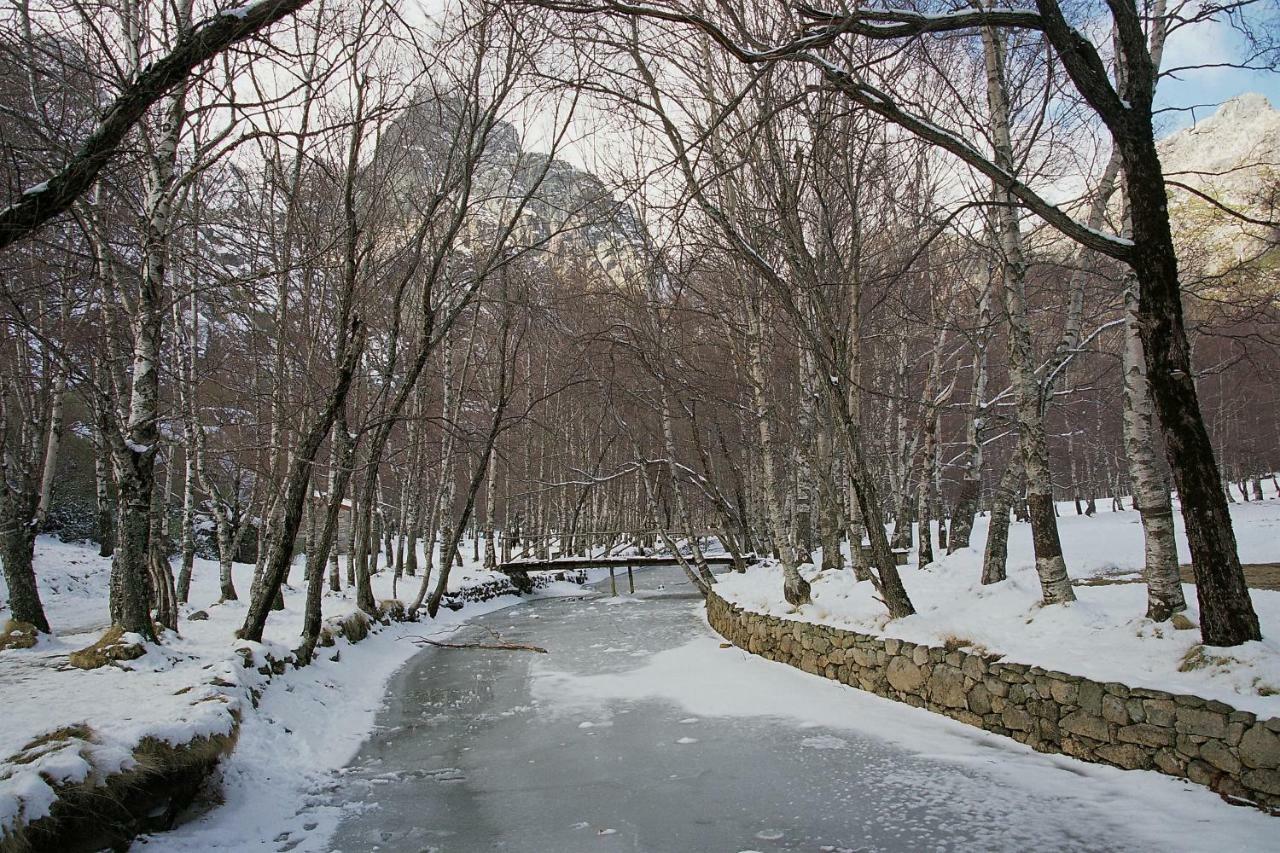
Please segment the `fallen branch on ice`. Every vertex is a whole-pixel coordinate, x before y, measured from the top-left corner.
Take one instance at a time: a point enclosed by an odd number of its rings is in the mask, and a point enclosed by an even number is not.
[[[487,628],[493,639],[493,642],[469,642],[459,643],[434,640],[423,636],[417,635],[406,637],[417,644],[450,649],[467,649],[525,651],[543,654],[548,654],[548,650],[542,647],[526,644],[507,642],[497,632]]]

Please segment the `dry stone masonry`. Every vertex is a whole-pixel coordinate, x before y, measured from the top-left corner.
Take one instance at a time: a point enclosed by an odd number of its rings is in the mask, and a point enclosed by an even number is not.
[[[1274,813],[1280,810],[1280,718],[1261,719],[1217,701],[1100,681],[1001,660],[1000,656],[957,648],[928,646],[752,612],[723,600],[713,590],[707,600],[708,620],[713,629],[739,648],[878,695],[941,714],[982,729],[1013,738],[1041,752],[1058,753],[1126,769],[1152,769],[1208,786],[1230,800],[1249,803]]]

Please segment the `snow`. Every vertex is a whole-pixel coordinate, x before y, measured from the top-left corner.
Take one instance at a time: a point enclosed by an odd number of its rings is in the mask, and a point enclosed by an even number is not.
[[[745,608],[798,621],[834,625],[866,633],[934,645],[950,641],[1004,655],[1007,660],[1092,678],[1216,699],[1267,717],[1280,714],[1280,591],[1250,590],[1265,639],[1229,649],[1203,648],[1206,664],[1180,672],[1185,657],[1200,643],[1199,630],[1179,630],[1145,619],[1146,589],[1140,582],[1075,587],[1078,601],[1069,605],[1041,606],[1028,523],[1011,525],[1007,581],[985,586],[979,583],[988,518],[976,522],[971,547],[943,558],[923,570],[912,564],[899,568],[917,614],[891,622],[868,582],[857,583],[849,571],[804,572],[812,585],[812,602],[796,610],[782,600],[782,570],[773,564],[753,567],[744,574],[723,575],[716,589],[721,596]],[[1092,518],[1075,515],[1071,503],[1062,504],[1059,528],[1068,569],[1073,578],[1135,579],[1144,559],[1141,528],[1137,512],[1103,512]],[[1280,562],[1280,499],[1231,506],[1241,559],[1245,563]],[[1192,620],[1198,622],[1194,585],[1184,585]],[[1179,553],[1185,563],[1188,548],[1178,519]]]
[[[1038,753],[1026,746],[920,709],[898,703],[752,655],[736,647],[722,648],[718,637],[702,636],[652,655],[642,667],[622,672],[584,675],[562,670],[555,660],[539,660],[534,664],[532,691],[542,714],[591,714],[626,702],[665,701],[697,716],[722,737],[745,736],[738,722],[761,718],[776,720],[779,734],[790,728],[819,729],[892,743],[933,762],[949,762],[980,778],[988,776],[1003,780],[1010,788],[1054,804],[1056,811],[1043,814],[1044,848],[1059,849],[1058,822],[1079,814],[1122,815],[1126,831],[1147,842],[1144,849],[1191,850],[1190,838],[1202,839],[1206,826],[1213,826],[1215,843],[1223,849],[1247,851],[1273,849],[1263,839],[1274,838],[1274,819],[1258,811],[1230,806],[1208,789],[1152,772],[1135,772]],[[975,820],[1003,808],[999,802],[974,801],[974,791],[990,790],[980,783],[970,790],[940,787],[937,776],[908,762],[893,763],[893,782],[925,802],[932,795],[948,797],[948,808],[972,810]],[[826,732],[801,742],[802,748],[830,750],[843,759],[836,742],[846,739]],[[1009,845],[1006,849],[1031,849],[1026,845]],[[1026,805],[1020,798],[1011,808]]]
[[[200,820],[179,832],[192,846],[172,849],[214,849],[216,835],[252,845],[252,839],[275,837],[279,830],[266,831],[293,816],[317,780],[346,763],[370,731],[388,679],[418,648],[409,638],[426,634],[442,640],[472,616],[515,604],[525,599],[506,596],[453,611],[443,608],[435,621],[391,624],[356,646],[339,639],[336,648],[320,648],[314,665],[271,678],[256,671],[266,652],[282,659],[297,643],[302,624],[303,589],[285,587],[286,610],[272,613],[262,645],[233,640],[248,607],[245,601],[219,603],[217,561],[196,559],[187,615],[199,608],[210,614],[206,621],[180,620],[180,635],[170,634],[137,660],[85,672],[66,665],[66,655],[95,641],[108,623],[107,604],[110,559],[99,557],[95,545],[65,543],[44,535],[36,542],[35,567],[46,614],[56,633],[31,649],[0,652],[0,685],[6,694],[5,723],[0,729],[0,829],[45,816],[56,795],[51,785],[119,772],[131,766],[133,749],[146,736],[177,745],[202,735],[229,734],[237,714],[243,719],[236,750],[223,765],[224,796],[235,807],[210,814],[216,833],[201,834],[211,824]],[[93,740],[67,739],[29,750],[23,762],[11,760],[41,735],[81,723],[93,729]],[[451,574],[450,591],[504,577],[468,563]],[[355,609],[353,592],[325,596],[325,618],[340,617]],[[234,564],[236,589],[247,598],[254,566]],[[391,572],[384,571],[372,579],[378,600],[393,597]],[[556,582],[538,595],[579,595],[578,585]],[[236,650],[249,650],[255,666],[245,668]],[[416,578],[403,578],[399,593],[407,598]],[[225,812],[237,815],[229,827],[217,816]],[[7,608],[0,603],[0,619],[7,618]]]

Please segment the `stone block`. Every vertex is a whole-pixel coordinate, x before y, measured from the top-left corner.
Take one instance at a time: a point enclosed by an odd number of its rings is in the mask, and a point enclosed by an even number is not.
[[[1224,772],[1231,774],[1238,774],[1242,768],[1240,760],[1235,756],[1225,744],[1217,740],[1209,740],[1200,747],[1201,758]]]
[[[1240,778],[1245,785],[1252,789],[1274,795],[1280,795],[1280,771],[1269,769],[1254,769],[1245,771]]]
[[[1173,745],[1174,737],[1171,730],[1143,723],[1121,727],[1117,732],[1116,737],[1120,742],[1132,743],[1150,747],[1167,747]]]
[[[1063,753],[1082,760],[1093,761],[1093,748],[1090,742],[1083,741],[1068,737],[1063,739],[1061,745]]]
[[[1172,701],[1165,699],[1144,699],[1142,704],[1147,722],[1160,726],[1173,727],[1176,717],[1176,706]]]
[[[895,657],[890,660],[886,674],[889,684],[896,689],[906,694],[915,694],[924,686],[926,678],[924,672],[911,661],[904,657]]]
[[[1102,699],[1102,717],[1109,722],[1119,725],[1127,725],[1129,721],[1125,704],[1123,699],[1108,692]]]
[[[1005,708],[1001,716],[1003,725],[1007,728],[1014,731],[1029,731],[1033,728],[1034,722],[1030,714],[1020,707],[1011,706]]]
[[[1099,717],[1081,710],[1067,715],[1059,723],[1060,729],[1074,734],[1100,741],[1105,741],[1109,739],[1109,727],[1105,720]]]
[[[1137,745],[1127,743],[1123,744],[1104,744],[1095,748],[1094,754],[1105,761],[1127,770],[1140,769],[1149,767],[1151,763],[1151,758],[1147,752]]]
[[[1198,784],[1208,786],[1212,784],[1219,771],[1211,765],[1198,759],[1189,761],[1186,770],[1186,774],[1189,779]]]
[[[1078,684],[1055,680],[1051,683],[1051,695],[1053,699],[1061,705],[1074,705],[1078,704]]]
[[[981,684],[976,684],[969,689],[968,698],[968,705],[969,709],[978,714],[984,715],[988,713],[992,710],[990,695],[985,685]]]
[[[1178,732],[1187,734],[1200,735],[1215,738],[1221,738],[1225,736],[1227,722],[1224,713],[1178,704],[1175,727]]]
[[[998,674],[998,677],[1003,681],[1010,684],[1020,684],[1025,682],[1025,676],[1023,671],[1017,664],[1001,664]]]
[[[968,677],[978,681],[982,681],[987,672],[987,666],[980,656],[971,654],[965,654],[960,667],[962,672]]]
[[[1096,716],[1101,716],[1101,702],[1104,691],[1098,683],[1090,681],[1082,681],[1078,686],[1078,703],[1081,709],[1091,715]]]
[[[1280,768],[1280,737],[1261,724],[1256,724],[1247,730],[1243,735],[1238,748],[1240,760],[1249,768]]]
[[[937,665],[928,681],[928,696],[931,701],[943,707],[956,708],[966,708],[966,694],[964,688],[964,677],[960,670],[943,664]]]
[[[1155,754],[1154,759],[1155,766],[1166,774],[1178,776],[1185,776],[1186,760],[1171,749],[1159,749]]]
[[[1038,724],[1038,730],[1042,740],[1056,744],[1061,740],[1061,732],[1057,724],[1050,720],[1042,718]]]
[[[929,648],[926,646],[916,646],[912,651],[911,655],[913,663],[918,666],[922,666],[929,663]]]

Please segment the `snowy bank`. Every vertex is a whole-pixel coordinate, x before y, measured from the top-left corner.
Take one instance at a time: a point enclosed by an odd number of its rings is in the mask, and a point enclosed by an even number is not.
[[[445,609],[435,622],[371,624],[378,641],[356,648],[340,627],[356,610],[350,591],[325,597],[326,623],[338,637],[334,646],[318,650],[316,665],[296,672],[287,663],[301,633],[303,590],[285,588],[286,610],[273,612],[262,644],[234,640],[247,606],[243,601],[218,602],[217,563],[198,559],[191,595],[178,635],[168,634],[161,645],[148,645],[142,657],[89,671],[67,666],[69,654],[92,643],[105,626],[110,560],[98,557],[95,548],[40,537],[35,567],[54,636],[41,638],[35,648],[0,651],[0,683],[10,698],[0,735],[0,839],[9,842],[24,826],[29,831],[83,809],[75,798],[106,793],[113,781],[129,780],[135,791],[141,778],[164,778],[162,771],[185,772],[199,764],[205,775],[239,739],[241,745],[223,772],[241,781],[275,777],[272,798],[283,798],[281,776],[297,770],[299,780],[343,763],[372,727],[372,713],[364,706],[379,701],[385,680],[418,649],[404,638],[414,635],[446,636],[472,615],[519,602],[504,576],[469,565],[454,571],[449,582],[453,600],[478,599],[455,612]],[[578,585],[540,578],[545,594],[577,593]],[[393,597],[390,571],[373,577],[378,599]],[[236,586],[244,594],[249,588],[253,566],[234,566]],[[416,578],[402,578],[397,593],[408,594]],[[136,821],[132,833],[156,826]],[[208,618],[189,619],[198,606]],[[175,759],[166,763],[155,758],[162,753]],[[315,748],[299,748],[299,736]],[[275,747],[264,751],[263,739]]]
[[[979,584],[987,520],[982,517],[975,526],[971,546],[922,569],[911,562],[899,570],[917,614],[891,622],[869,582],[858,583],[849,571],[803,572],[812,584],[812,603],[795,609],[782,600],[782,572],[777,566],[754,566],[745,574],[725,574],[715,589],[728,601],[752,611],[930,645],[982,649],[1016,661],[1099,680],[1182,693],[1192,693],[1265,716],[1280,716],[1280,591],[1250,590],[1265,639],[1229,649],[1201,647],[1198,630],[1179,631],[1145,618],[1146,590],[1139,582],[1076,587],[1076,603],[1043,607],[1034,565],[1028,524],[1014,524],[1009,537],[1008,580],[991,586]],[[1072,577],[1124,576],[1140,572],[1143,557],[1141,531],[1136,512],[1104,513],[1092,518],[1063,515],[1059,522],[1064,552]],[[1280,501],[1231,507],[1244,562],[1280,562]],[[1194,586],[1184,586],[1191,619],[1198,624]],[[1182,539],[1179,553],[1188,553]]]

